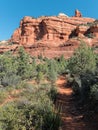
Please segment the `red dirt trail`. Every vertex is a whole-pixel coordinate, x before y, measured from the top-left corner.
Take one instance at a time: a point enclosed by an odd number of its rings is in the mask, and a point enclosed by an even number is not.
[[[74,97],[72,95],[73,92],[71,87],[69,86],[67,86],[67,82],[65,76],[60,76],[60,77],[57,81],[56,83],[58,88],[58,93],[59,93],[58,95],[57,102],[56,104],[61,106],[61,111],[60,116],[61,114],[62,123],[61,130],[98,130],[98,120],[96,121],[97,120],[90,121],[92,120],[86,120],[84,119],[82,114],[79,112],[80,111],[76,109],[75,104]]]

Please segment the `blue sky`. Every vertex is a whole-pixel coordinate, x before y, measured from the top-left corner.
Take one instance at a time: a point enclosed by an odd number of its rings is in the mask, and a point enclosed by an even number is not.
[[[62,12],[68,15],[68,16],[72,16],[74,15],[74,11],[75,9],[79,9],[82,13],[84,17],[90,17],[98,19],[98,0],[0,0],[0,40],[5,40],[10,38],[13,32],[16,28],[18,28],[20,20],[25,16],[32,16],[36,17],[46,15],[44,16],[58,15],[58,13]]]

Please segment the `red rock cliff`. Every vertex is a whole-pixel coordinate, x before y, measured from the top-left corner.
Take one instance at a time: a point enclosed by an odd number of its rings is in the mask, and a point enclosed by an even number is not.
[[[45,44],[46,43],[51,45],[58,46],[61,44],[66,42],[69,38],[72,33],[72,32],[77,26],[81,24],[85,24],[89,22],[93,22],[95,20],[91,18],[84,18],[80,17],[80,15],[82,16],[79,11],[75,11],[76,15],[75,17],[69,17],[65,15],[54,16],[50,17],[41,17],[36,19],[28,16],[25,17],[21,20],[20,25],[18,29],[16,29],[11,38],[11,40],[12,42],[20,44],[25,46],[28,45],[33,45],[37,43],[41,43]]]
[[[17,50],[22,44],[26,50],[28,52],[33,56],[37,56],[41,54],[42,55],[49,58],[56,57],[63,55],[66,57],[64,58],[69,58],[73,53],[75,48],[76,49],[78,47],[82,39],[82,41],[84,41],[91,46],[98,46],[98,20],[95,21],[95,19],[82,17],[82,15],[80,11],[76,10],[75,12],[75,16],[74,17],[70,17],[63,13],[61,13],[57,16],[53,16],[47,17],[44,16],[39,18],[34,18],[27,16],[22,19],[19,26],[14,32],[9,42],[12,44],[6,43],[6,46],[4,43],[0,43],[0,53],[2,53],[9,50],[15,52],[15,54]]]

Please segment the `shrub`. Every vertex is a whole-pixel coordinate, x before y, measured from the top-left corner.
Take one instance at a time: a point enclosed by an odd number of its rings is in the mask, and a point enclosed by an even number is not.
[[[14,86],[18,84],[21,80],[20,76],[15,75],[17,74],[11,74],[13,75],[5,74],[7,75],[3,76],[1,83],[3,86]]]
[[[5,53],[1,55],[0,56],[0,81],[1,85],[6,86],[11,85],[12,86],[18,84],[20,82],[20,78],[17,74],[17,62],[14,56],[11,55],[11,53]]]
[[[57,66],[57,70],[58,74],[62,74],[65,73],[67,67],[67,63],[68,63],[66,59],[65,59],[63,55],[56,61]]]
[[[18,75],[21,76],[22,79],[27,79],[31,78],[32,74],[32,65],[30,63],[30,59],[29,55],[25,52],[23,48],[22,47],[20,48],[18,54],[19,52],[18,63]]]
[[[50,86],[46,87],[46,85],[42,85],[44,86],[29,86],[29,88],[27,87],[21,95],[20,101],[19,99],[16,103],[10,103],[0,108],[0,125],[1,129],[6,130],[32,130],[30,129],[39,130],[58,130],[60,126],[61,120],[59,114],[59,113],[54,111],[54,106],[50,98],[47,94],[47,93],[51,93],[50,95],[54,95],[50,92],[51,91],[51,87]]]
[[[4,102],[8,95],[7,91],[2,89],[0,89],[0,104]]]
[[[41,82],[44,78],[44,76],[42,72],[40,72],[42,71],[38,72],[37,77],[36,76],[37,83],[41,83]]]
[[[45,113],[44,121],[43,130],[59,130],[61,124],[61,120],[60,116],[58,112],[57,113],[55,112],[51,112],[46,114]]]
[[[18,100],[14,102],[10,102],[5,104],[1,107],[0,108],[0,129],[5,130],[46,130],[44,129],[51,130],[58,130],[60,125],[61,121],[58,110],[54,110],[54,103],[56,99],[57,93],[57,91],[55,87],[50,84],[41,84],[44,83],[40,81],[42,81],[46,78],[48,78],[51,82],[53,84],[57,78],[58,74],[62,73],[66,66],[66,62],[63,56],[58,60],[56,59],[48,60],[50,59],[42,59],[40,56],[40,61],[38,58],[37,60],[32,58],[26,53],[25,52],[23,48],[20,48],[19,51],[18,56],[13,56],[12,54],[8,53],[1,55],[0,56],[0,87],[4,88],[0,90],[0,101],[1,103],[5,100],[8,95],[8,94],[12,96],[18,96]],[[32,78],[35,78],[39,84],[37,85],[32,85],[24,82],[27,80]],[[21,92],[15,95],[13,90],[13,93],[10,92],[14,89],[18,89],[22,90]],[[5,88],[7,86],[6,91],[7,89],[8,93],[6,93]]]
[[[2,130],[16,130],[21,129],[22,130],[26,130],[25,127],[25,116],[23,114],[22,110],[20,110],[14,105],[16,104],[11,104],[13,103],[9,104],[6,106],[2,108],[0,108],[0,116],[1,114],[0,119],[0,126]]]
[[[98,101],[98,84],[94,84],[94,85],[89,88],[91,88],[90,93],[92,99]]]
[[[55,61],[51,60],[49,64],[49,68],[48,77],[51,82],[54,83],[57,78],[57,66]]]
[[[94,85],[96,81],[95,75],[96,69],[96,55],[93,51],[92,48],[91,48],[85,44],[81,44],[79,48],[78,48],[74,54],[70,60],[69,58],[68,68],[73,76],[74,80],[73,81],[75,82],[72,82],[72,86],[73,86],[74,93],[79,95],[79,101],[80,99],[81,103],[88,102],[90,93],[90,86]]]
[[[55,86],[51,86],[50,90],[48,94],[50,98],[53,102],[55,102],[57,97],[57,90]]]
[[[68,67],[70,71],[74,74],[79,75],[84,74],[88,72],[94,72],[96,68],[96,56],[92,49],[92,48],[87,45],[86,44],[86,43],[82,44],[81,44],[79,48],[75,51],[74,55],[69,59]]]

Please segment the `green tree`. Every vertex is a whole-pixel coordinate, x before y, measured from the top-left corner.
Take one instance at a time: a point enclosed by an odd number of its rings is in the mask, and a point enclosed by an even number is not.
[[[18,75],[20,75],[22,79],[30,78],[32,75],[32,64],[30,64],[30,57],[25,51],[22,46],[19,50],[18,64]]]
[[[73,87],[75,91],[77,91],[80,97],[79,100],[80,98],[81,102],[86,102],[84,101],[88,100],[90,92],[90,87],[93,83],[94,84],[96,65],[96,55],[92,49],[92,48],[87,45],[86,43],[82,43],[79,48],[75,51],[74,55],[69,59],[68,67],[71,73],[74,74],[73,83]]]
[[[1,55],[0,56],[0,84],[4,86],[15,85],[20,81],[20,78],[17,74],[17,70],[18,66],[17,68],[17,62],[15,57],[13,56],[12,55],[10,52],[6,52],[8,53],[5,53]]]
[[[49,80],[53,83],[56,81],[57,77],[57,66],[55,61],[53,60],[51,60],[49,65],[49,69],[48,76]]]
[[[67,65],[67,61],[64,57],[63,54],[58,60],[57,64],[58,66],[58,73],[61,74],[65,72],[66,70]]]
[[[87,43],[82,43],[79,48],[75,51],[74,55],[69,59],[68,67],[70,71],[74,74],[81,75],[81,74],[85,74],[87,72],[94,72],[96,68],[96,56],[94,52],[91,47],[86,44]]]

